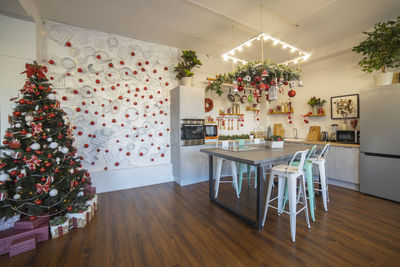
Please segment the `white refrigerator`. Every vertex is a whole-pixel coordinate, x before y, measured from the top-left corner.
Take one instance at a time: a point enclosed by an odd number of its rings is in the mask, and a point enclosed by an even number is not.
[[[383,86],[369,90],[360,92],[360,188],[360,192],[399,202],[400,202],[400,83],[395,85]]]

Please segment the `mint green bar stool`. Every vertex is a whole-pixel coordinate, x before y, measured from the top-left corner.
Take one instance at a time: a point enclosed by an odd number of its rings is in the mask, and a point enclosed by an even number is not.
[[[313,164],[311,159],[310,161],[310,157],[316,155],[314,155],[317,147],[317,145],[314,145],[308,154],[305,161],[303,169],[305,171],[306,175],[308,193],[308,197],[305,199],[309,198],[310,208],[310,212],[313,223],[315,221],[314,209],[316,209],[315,201],[314,196],[315,196],[314,192],[313,173]],[[284,210],[286,202],[287,202],[288,198],[288,187],[286,183],[285,188],[285,193],[282,210]],[[300,162],[296,161],[292,163],[292,166],[298,166]],[[298,197],[298,199],[300,195],[299,193]],[[301,193],[301,188],[300,190]],[[301,183],[300,186],[301,187]]]
[[[250,177],[251,171],[251,165],[247,164],[247,174],[248,184],[250,184],[250,179],[255,179],[255,183],[254,187],[256,188],[257,184],[257,170],[255,166],[254,167],[254,178]],[[240,195],[240,193],[242,188],[243,172],[243,168],[245,164],[241,163],[239,163],[239,181],[238,190]],[[238,147],[240,148],[245,146],[245,140],[241,139],[239,139],[238,142]]]

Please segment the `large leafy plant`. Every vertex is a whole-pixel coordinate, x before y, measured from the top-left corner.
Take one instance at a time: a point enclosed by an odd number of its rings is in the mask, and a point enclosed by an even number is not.
[[[192,50],[182,50],[182,56],[181,54],[182,61],[178,63],[178,64],[174,69],[174,71],[177,72],[176,78],[181,79],[184,77],[191,77],[195,74],[191,71],[194,67],[198,67],[202,65],[201,61],[197,58],[196,52]]]
[[[363,57],[359,64],[362,68],[363,71],[370,73],[375,70],[382,70],[383,73],[388,68],[395,68],[400,67],[400,16],[395,20],[391,20],[381,23],[377,23],[374,27],[374,31],[370,32],[362,32],[367,35],[366,40],[362,41],[359,45],[354,47],[352,50],[358,53],[362,53]]]

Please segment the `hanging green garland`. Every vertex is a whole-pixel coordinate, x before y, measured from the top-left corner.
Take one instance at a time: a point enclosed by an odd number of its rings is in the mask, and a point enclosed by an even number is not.
[[[242,86],[254,87],[260,89],[269,88],[269,85],[277,85],[278,83],[282,83],[286,85],[290,82],[299,80],[301,75],[300,73],[300,69],[291,68],[282,64],[278,64],[267,59],[264,61],[259,61],[249,62],[242,66],[238,66],[235,71],[227,74],[225,73],[217,76],[216,79],[207,86],[206,91],[215,91],[220,97],[223,93],[222,87],[224,83],[239,83],[239,88]]]

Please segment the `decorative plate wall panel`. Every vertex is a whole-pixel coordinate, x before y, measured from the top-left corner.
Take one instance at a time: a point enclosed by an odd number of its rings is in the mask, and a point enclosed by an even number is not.
[[[91,171],[134,167],[170,163],[170,115],[169,90],[175,87],[177,83],[173,69],[177,62],[178,49],[154,44],[123,37],[52,22],[46,21],[45,26],[45,58],[49,71],[48,75],[55,89],[62,108],[67,114],[68,119],[74,130],[75,144],[85,164]]]

